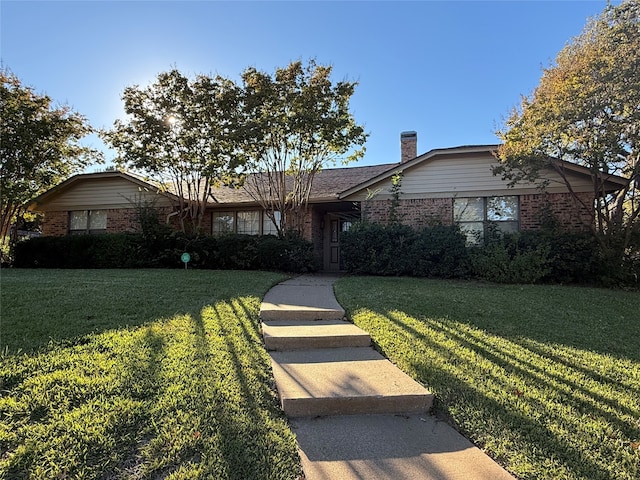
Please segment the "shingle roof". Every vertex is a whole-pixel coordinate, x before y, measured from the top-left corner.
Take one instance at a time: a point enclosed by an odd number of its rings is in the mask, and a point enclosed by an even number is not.
[[[338,200],[339,194],[365,181],[399,165],[399,163],[387,164],[371,166],[354,167],[323,169],[314,177],[310,198],[310,202],[322,202]],[[244,188],[237,188],[221,186],[212,189],[212,196],[217,204],[224,204],[254,203],[254,200]]]

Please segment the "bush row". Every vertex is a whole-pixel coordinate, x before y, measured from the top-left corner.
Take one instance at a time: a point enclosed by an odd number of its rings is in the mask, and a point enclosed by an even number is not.
[[[139,234],[119,233],[99,235],[78,235],[59,237],[41,237],[19,242],[15,248],[14,266],[28,268],[184,268],[181,257],[185,252],[190,254],[189,268],[214,269],[273,270],[300,273],[318,270],[318,263],[313,252],[312,244],[296,237],[282,239],[272,236],[228,235],[217,237],[190,238],[177,234],[152,237]]]
[[[636,282],[637,265],[630,261],[621,268],[609,264],[598,243],[591,234],[563,233],[544,231],[533,231],[502,235],[495,232],[489,232],[482,246],[466,246],[465,237],[456,226],[434,226],[416,230],[404,225],[382,225],[363,222],[354,225],[351,230],[342,234],[341,247],[345,267],[349,273],[379,275],[402,275],[441,278],[476,278],[502,283],[564,283],[615,284]]]

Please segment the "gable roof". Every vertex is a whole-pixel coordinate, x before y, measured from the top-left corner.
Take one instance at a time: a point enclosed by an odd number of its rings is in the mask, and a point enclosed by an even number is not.
[[[88,180],[120,178],[132,183],[136,186],[151,191],[161,192],[170,198],[178,199],[173,193],[162,190],[159,186],[136,175],[131,173],[114,170],[109,171],[77,174],[70,177],[59,184],[46,191],[28,202],[27,206],[29,210],[37,210],[39,206],[45,204],[72,187]]]
[[[340,194],[339,198],[344,199],[367,188],[391,177],[399,171],[403,171],[408,170],[418,165],[440,158],[448,156],[460,156],[472,154],[487,154],[494,155],[500,146],[500,144],[491,144],[489,145],[469,145],[446,148],[433,149],[406,162],[393,165],[391,168],[347,189]],[[587,168],[577,164],[557,159],[550,158],[549,161],[556,164],[559,167],[565,169],[582,176],[592,177],[591,171]],[[615,191],[626,185],[628,181],[626,178],[610,174],[600,173],[601,180],[608,184],[607,192]]]
[[[310,197],[310,202],[314,203],[336,201],[342,191],[363,182],[372,176],[375,176],[398,164],[384,164],[371,166],[324,169],[317,173],[314,180]],[[159,192],[177,201],[178,196],[170,190],[162,190],[160,186],[133,173],[114,170],[110,171],[78,174],[71,177],[43,193],[28,203],[28,210],[36,210],[42,205],[54,199],[67,190],[87,180],[108,179],[121,178],[143,189]],[[256,204],[254,200],[245,189],[225,186],[218,186],[211,189],[209,205],[223,205]]]

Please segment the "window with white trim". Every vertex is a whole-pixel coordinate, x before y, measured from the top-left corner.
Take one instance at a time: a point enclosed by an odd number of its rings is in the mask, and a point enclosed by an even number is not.
[[[107,210],[78,210],[69,212],[69,234],[92,234],[105,233],[107,228]]]
[[[506,233],[516,232],[519,228],[519,203],[518,196],[493,196],[486,197],[454,198],[453,208],[454,214],[454,222],[458,224],[462,232],[466,235],[468,244],[473,245],[482,244],[489,226],[495,227],[499,232]]]

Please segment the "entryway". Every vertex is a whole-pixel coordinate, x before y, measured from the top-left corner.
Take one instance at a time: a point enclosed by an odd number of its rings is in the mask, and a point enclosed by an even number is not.
[[[327,272],[337,272],[343,270],[343,266],[341,261],[340,242],[341,233],[348,230],[354,222],[360,217],[352,212],[335,212],[325,214],[323,220],[324,227],[323,238],[323,270]]]

